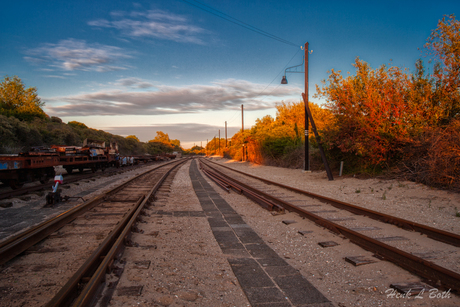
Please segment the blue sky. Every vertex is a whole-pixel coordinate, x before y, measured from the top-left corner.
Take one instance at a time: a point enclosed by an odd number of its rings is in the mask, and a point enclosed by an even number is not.
[[[179,139],[186,149],[217,136],[219,128],[223,138],[226,120],[229,138],[241,128],[241,104],[245,105],[244,124],[247,129],[258,119],[268,114],[276,116],[275,104],[284,101],[300,101],[303,90],[304,74],[288,74],[289,85],[279,85],[286,66],[301,64],[303,51],[299,48],[309,41],[311,53],[309,57],[309,84],[310,102],[323,103],[313,97],[315,86],[328,77],[328,69],[340,70],[353,73],[352,64],[357,56],[375,68],[388,63],[413,70],[416,59],[424,57],[423,44],[443,16],[453,14],[460,18],[460,1],[293,1],[251,0],[213,1],[207,0],[129,1],[123,0],[97,1],[56,1],[43,1],[3,1],[0,13],[0,77],[16,75],[21,78],[27,87],[36,87],[39,95],[45,103],[45,112],[51,116],[58,116],[65,122],[76,120],[90,127],[125,136],[134,134],[142,141],[153,139],[158,131],[168,133],[171,139]],[[211,7],[251,26],[289,42],[285,43],[254,32],[228,21],[197,7],[207,9]]]

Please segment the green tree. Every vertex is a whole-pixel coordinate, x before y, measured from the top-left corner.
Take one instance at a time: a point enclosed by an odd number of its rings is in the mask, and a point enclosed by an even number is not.
[[[149,153],[151,155],[155,155],[165,153],[170,153],[173,151],[173,147],[170,145],[162,142],[158,142],[153,140],[150,140],[149,142],[145,144],[145,148],[148,154]]]
[[[69,125],[76,128],[83,129],[88,129],[88,127],[84,124],[80,122],[76,121],[70,121],[72,122],[68,122],[68,126]]]
[[[157,134],[153,140],[153,141],[160,142],[168,144],[172,143],[171,142],[168,134],[161,131],[157,131],[156,134]]]
[[[180,149],[180,140],[176,139],[172,140],[170,140],[171,146],[172,144],[175,148]]]
[[[125,138],[127,139],[132,139],[138,142],[140,142],[140,140],[134,135],[130,135]]]
[[[36,92],[36,88],[26,88],[21,79],[17,76],[11,77],[6,76],[4,80],[0,84],[0,115],[13,116],[21,120],[30,121],[37,117],[42,118],[46,118],[48,117],[42,109],[45,103],[41,101]]]

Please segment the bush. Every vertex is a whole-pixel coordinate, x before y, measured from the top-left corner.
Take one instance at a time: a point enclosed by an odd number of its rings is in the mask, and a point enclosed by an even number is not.
[[[405,178],[411,180],[429,185],[434,187],[454,189],[460,192],[460,120],[454,120],[446,127],[427,128],[417,141],[406,148],[406,157],[397,170],[401,172]]]

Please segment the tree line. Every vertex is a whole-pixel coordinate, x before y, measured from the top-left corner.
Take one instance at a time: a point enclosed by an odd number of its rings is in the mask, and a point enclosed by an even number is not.
[[[71,121],[66,124],[60,118],[47,115],[42,108],[44,104],[38,96],[35,87],[27,88],[19,77],[7,77],[0,83],[0,154],[14,154],[30,150],[31,147],[58,145],[79,146],[83,144],[84,139],[93,139],[106,142],[117,142],[121,155],[134,155],[170,153],[174,151],[181,151],[180,141],[169,138],[168,134],[158,130],[155,137],[147,142],[140,142],[136,136],[130,136],[124,137],[88,127],[84,124],[76,121]]]

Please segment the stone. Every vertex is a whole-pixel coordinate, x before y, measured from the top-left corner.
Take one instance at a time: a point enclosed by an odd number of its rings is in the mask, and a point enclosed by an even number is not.
[[[163,306],[167,306],[171,305],[174,301],[174,298],[172,296],[166,295],[168,296],[163,296],[157,299],[157,303]]]
[[[181,299],[186,301],[193,302],[197,300],[198,298],[198,293],[197,293],[193,291],[181,291],[175,294]]]

